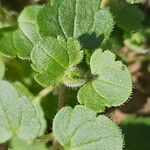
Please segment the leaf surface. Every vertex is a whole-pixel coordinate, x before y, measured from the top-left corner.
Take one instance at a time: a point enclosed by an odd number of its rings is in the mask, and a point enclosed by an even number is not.
[[[32,63],[33,61],[32,68],[37,72],[36,77],[36,79],[41,85],[46,86],[56,86],[61,82],[66,70],[73,66],[77,65],[82,59],[83,57],[83,53],[81,50],[81,49],[80,45],[78,41],[73,39],[73,38],[68,39],[66,43],[65,39],[59,38],[58,39],[51,37],[44,39],[35,46],[32,52],[31,57]]]
[[[35,109],[31,102],[24,96],[20,96],[18,92],[16,90],[9,82],[5,81],[0,81],[0,116],[1,120],[0,125],[0,143],[2,143],[8,140],[12,137],[16,135],[20,138],[25,140],[29,140],[33,139],[38,136],[41,126],[39,119],[37,118]]]
[[[33,5],[33,6],[26,7],[21,13],[18,19],[19,28],[18,29],[14,34],[14,40],[15,46],[18,50],[18,56],[23,59],[28,59],[30,58],[30,54],[32,49],[37,42],[41,40],[41,37],[38,31],[38,28],[36,22],[36,18],[39,11],[42,7],[42,6]]]
[[[27,87],[20,82],[15,82],[14,85],[20,96],[26,95],[27,97],[32,103],[36,111],[36,114],[38,118],[40,121],[41,126],[40,131],[38,136],[40,136],[44,135],[44,134],[46,130],[47,125],[46,122],[44,115],[44,113],[42,109],[41,102],[40,104],[40,99],[37,98],[33,96],[33,95],[27,88]]]
[[[78,93],[78,101],[83,104],[84,104],[90,108],[97,111],[104,111],[105,107],[118,106],[124,103],[129,97],[132,91],[132,82],[130,73],[126,67],[127,66],[123,65],[121,61],[115,61],[115,56],[112,52],[108,51],[102,52],[102,50],[98,50],[93,53],[93,54],[90,61],[91,71],[91,72],[94,76],[93,80],[89,82],[80,89]]]
[[[6,27],[8,28],[4,28],[0,30],[0,52],[5,55],[11,57],[12,57],[16,56],[17,52],[17,50],[14,45],[13,37],[13,33],[16,29],[16,27]]]
[[[2,58],[1,53],[0,56],[0,80],[4,77],[5,71],[5,65]]]
[[[66,107],[61,109],[57,114],[54,119],[53,124],[53,131],[54,135],[56,138],[66,150],[68,149],[79,150],[103,149],[108,150],[122,150],[123,144],[123,139],[121,131],[118,126],[114,123],[108,118],[103,115],[96,116],[96,112],[89,110],[87,107],[79,105],[73,109],[70,107]]]
[[[78,38],[87,34],[95,33],[98,38],[100,36],[103,40],[104,43],[109,37],[114,25],[113,17],[109,10],[110,9],[100,9],[100,0],[68,0],[59,0],[53,2],[52,5],[47,5],[41,9],[38,15],[37,20],[37,21],[41,35],[48,36],[52,36],[56,37],[59,35],[64,37],[65,38],[73,37]]]

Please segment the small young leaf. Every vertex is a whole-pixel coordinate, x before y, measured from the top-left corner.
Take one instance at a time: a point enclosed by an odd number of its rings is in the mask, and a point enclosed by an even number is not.
[[[34,139],[34,138],[38,136],[40,131],[41,125],[39,120],[36,115],[36,112],[33,105],[32,104],[25,96],[20,96],[16,90],[11,84],[6,81],[0,81],[0,114],[1,118],[0,125],[0,143],[2,143],[8,140],[12,137],[16,135],[20,138],[26,140]]]
[[[78,41],[73,39],[74,38],[69,38],[66,43],[65,40],[61,38],[56,39],[52,37],[50,37],[45,39],[44,39],[35,46],[33,50],[31,55],[31,59],[33,63],[32,65],[33,69],[37,72],[36,77],[37,82],[44,86],[56,86],[60,83],[61,83],[66,70],[76,65],[81,61],[83,57],[83,52],[79,49],[81,49],[80,45]]]
[[[100,0],[84,0],[80,1],[72,0],[57,0],[52,3],[52,5],[47,5],[41,9],[37,18],[37,21],[41,35],[48,36],[52,36],[56,37],[58,36],[62,36],[65,38],[73,37],[78,38],[86,34],[96,33],[97,37],[101,36],[100,37],[105,40],[102,42],[105,42],[109,37],[114,25],[113,17],[109,10],[110,9],[100,9]]]
[[[114,15],[116,20],[115,20],[117,25],[124,30],[130,32],[130,31],[134,31],[140,29],[142,25],[142,21],[144,20],[144,15],[142,11],[140,9],[133,5],[129,4],[124,1],[120,0],[112,0],[111,3],[111,9]]]
[[[48,150],[48,148],[46,148],[46,144],[42,143],[32,144],[28,144],[27,142],[20,139],[16,137],[15,137],[11,139],[11,144],[10,142],[11,146],[11,150]]]
[[[108,118],[103,115],[101,115],[97,116],[95,112],[90,110],[87,107],[79,105],[73,109],[70,107],[66,107],[61,109],[57,114],[54,119],[53,124],[53,131],[54,135],[56,138],[64,148],[66,150],[70,149],[77,150],[89,150],[93,149],[95,150],[99,149],[112,150],[122,150],[123,144],[123,137],[121,131],[118,126],[114,123]]]
[[[86,82],[86,77],[83,71],[77,68],[77,67],[73,67],[69,69],[68,69],[65,73],[63,80],[63,82],[67,87],[76,88],[81,86],[85,84]]]
[[[15,46],[18,50],[18,54],[20,58],[22,58],[26,59],[30,58],[30,54],[33,47],[41,38],[38,32],[38,28],[36,22],[36,18],[39,11],[42,7],[43,6],[39,6],[35,5],[34,6],[30,6],[25,8],[20,15],[18,19],[19,27],[19,28],[14,34],[14,38]]]
[[[16,27],[6,27],[8,28],[4,28],[0,30],[0,52],[7,56],[12,57],[16,56],[17,52],[17,50],[14,45],[13,37],[13,33],[16,29]]]
[[[94,79],[93,80],[89,82],[80,89],[78,93],[78,101],[83,104],[96,111],[104,111],[105,107],[118,106],[124,103],[129,97],[132,91],[132,84],[130,72],[128,70],[125,65],[124,65],[119,61],[115,61],[115,56],[112,52],[108,51],[102,52],[102,50],[98,50],[93,53],[93,54],[90,61],[91,71],[93,75],[95,75]]]
[[[0,56],[0,80],[4,77],[5,71],[5,65],[1,56],[1,53]]]

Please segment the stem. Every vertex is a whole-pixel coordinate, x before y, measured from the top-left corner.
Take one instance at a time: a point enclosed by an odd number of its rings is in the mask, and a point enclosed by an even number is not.
[[[31,141],[29,141],[29,144],[41,143],[45,142],[46,143],[53,140],[54,138],[53,134],[51,132],[50,134],[44,135],[35,139]]]
[[[53,150],[60,150],[60,146],[61,147],[59,143],[55,138],[53,141]]]
[[[66,89],[64,85],[60,85],[59,97],[58,102],[58,110],[62,109],[61,108],[65,106],[66,102]],[[53,150],[59,150],[60,146],[59,142],[55,139],[53,141]]]
[[[58,106],[58,110],[65,106],[66,102],[66,89],[64,85],[62,85],[61,84],[59,93]]]
[[[35,97],[34,101],[39,101],[43,98],[47,96],[48,94],[54,90],[54,88],[47,87],[49,88],[46,88],[39,92],[40,93],[36,96],[38,97]]]
[[[100,6],[102,8],[108,7],[110,4],[110,0],[102,0]]]

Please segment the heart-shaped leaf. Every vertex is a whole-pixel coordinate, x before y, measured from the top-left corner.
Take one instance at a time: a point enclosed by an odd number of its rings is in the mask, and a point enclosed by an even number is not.
[[[123,65],[121,61],[115,61],[115,56],[112,52],[108,51],[102,52],[102,50],[98,50],[93,53],[93,54],[90,61],[91,71],[94,76],[93,80],[89,82],[80,89],[78,93],[78,101],[83,104],[84,104],[90,108],[97,111],[104,111],[105,107],[118,106],[124,103],[129,97],[132,91],[132,82],[130,73],[126,67],[127,66]]]

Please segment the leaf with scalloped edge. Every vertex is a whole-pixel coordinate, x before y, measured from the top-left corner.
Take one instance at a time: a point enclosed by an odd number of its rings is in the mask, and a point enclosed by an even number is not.
[[[65,38],[73,37],[78,38],[86,34],[90,34],[95,33],[98,38],[100,36],[103,40],[104,43],[109,37],[113,29],[114,23],[113,17],[108,8],[100,9],[100,0],[70,0],[56,0],[58,1],[53,1],[52,4],[45,5],[40,11],[37,18],[37,24],[38,24],[41,35],[46,36],[52,36],[56,37],[58,36],[62,36]]]
[[[14,86],[9,83],[10,82],[5,81],[1,80],[3,81],[0,81],[0,119],[1,117],[0,126],[0,143],[6,142],[8,140],[12,137],[15,136],[17,136],[22,139],[27,140],[31,140],[37,137],[39,134],[41,126],[40,121],[37,116],[34,106],[32,104],[26,96],[21,96],[14,87]]]
[[[14,31],[14,40],[15,46],[18,50],[18,56],[23,59],[29,59],[30,57],[31,51],[34,46],[37,42],[41,40],[41,37],[38,31],[37,23],[36,22],[36,18],[39,11],[42,7],[43,6],[34,5],[32,6],[25,7],[25,8],[21,13],[18,19],[18,23],[19,27],[15,33]]]
[[[66,150],[70,149],[75,150],[89,150],[93,149],[96,150],[100,149],[111,150],[122,150],[123,146],[123,137],[121,131],[118,126],[114,123],[110,119],[103,115],[96,116],[98,115],[93,111],[84,106],[78,105],[73,109],[70,107],[65,107],[60,110],[56,115],[53,122],[53,133],[56,138],[64,148]]]
[[[49,37],[44,39],[36,45],[35,46],[32,51],[31,55],[31,59],[33,63],[32,66],[32,67],[36,72],[36,76],[35,78],[37,82],[44,86],[55,86],[59,85],[62,81],[66,71],[71,67],[72,67],[78,64],[82,60],[83,56],[83,51],[81,51],[81,48],[79,42],[73,38],[69,38],[67,41],[67,42],[62,38],[58,37],[57,39],[53,37]]]
[[[0,53],[0,80],[4,77],[5,71],[5,65],[1,55]]]
[[[121,61],[117,61],[115,60],[115,56],[112,52],[108,51],[109,50],[103,52],[99,49],[100,50],[95,51],[92,56],[90,62],[91,69],[91,73],[94,75],[94,79],[86,84],[81,88],[80,89],[78,93],[78,100],[81,104],[85,104],[85,105],[93,110],[101,112],[105,110],[105,107],[109,107],[122,105],[129,97],[132,91],[132,81],[130,73],[127,68]]]

